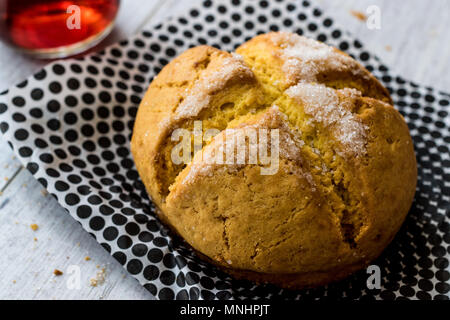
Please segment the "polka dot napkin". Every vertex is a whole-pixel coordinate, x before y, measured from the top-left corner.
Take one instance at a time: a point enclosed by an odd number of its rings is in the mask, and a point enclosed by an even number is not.
[[[364,49],[363,45],[307,1],[233,1],[205,1],[182,16],[174,18],[93,55],[52,63],[31,77],[0,95],[0,127],[4,137],[26,167],[72,216],[146,288],[159,299],[228,299],[263,298],[286,299],[449,299],[450,219],[450,144],[449,94],[415,84],[392,74],[382,62]],[[154,210],[136,170],[130,152],[129,143],[138,105],[151,79],[175,56],[193,45],[208,44],[229,51],[253,36],[271,30],[288,30],[314,38],[340,48],[359,60],[387,86],[398,108],[408,123],[415,144],[419,175],[416,197],[408,217],[397,237],[374,264],[379,266],[382,274],[381,289],[369,290],[366,285],[367,275],[364,270],[336,284],[305,291],[286,291],[270,285],[257,285],[251,282],[234,280],[198,258],[182,241],[174,237],[155,217]]]

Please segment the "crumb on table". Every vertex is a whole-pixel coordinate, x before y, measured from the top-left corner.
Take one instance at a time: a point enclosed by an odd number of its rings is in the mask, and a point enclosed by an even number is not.
[[[39,228],[40,227],[36,224],[31,224],[30,226],[33,231],[37,231]]]
[[[102,268],[101,270],[97,271],[96,275],[95,277],[90,279],[90,286],[95,287],[104,283],[105,282],[106,272],[106,268]]]
[[[92,259],[88,256],[87,256],[83,259],[86,261],[90,261]]]
[[[367,17],[363,12],[354,10],[350,10],[350,13],[356,18],[361,21],[366,21],[367,19]]]
[[[53,273],[55,276],[59,276],[63,275],[63,272],[57,269],[56,268],[53,272]]]

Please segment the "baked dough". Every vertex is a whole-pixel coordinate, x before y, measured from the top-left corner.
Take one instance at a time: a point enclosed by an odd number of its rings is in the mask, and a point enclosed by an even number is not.
[[[200,46],[187,50],[167,65],[152,82],[139,108],[132,137],[131,148],[140,177],[158,210],[160,219],[188,242],[204,258],[236,277],[275,284],[287,288],[312,287],[341,279],[362,268],[375,259],[392,240],[405,218],[414,196],[417,176],[416,163],[412,141],[405,120],[394,108],[388,92],[365,68],[345,53],[316,41],[287,32],[277,32],[257,36],[244,44],[231,54],[208,46]],[[252,129],[279,130],[279,155],[278,170],[273,174],[260,174],[266,163],[224,164],[207,162],[208,157],[223,152],[225,142],[237,132],[246,132]],[[194,121],[202,121],[203,130],[214,128],[221,132],[202,144],[190,163],[175,164],[171,159],[172,150],[179,142],[171,137],[175,129],[194,130]],[[253,144],[244,139],[247,160]]]

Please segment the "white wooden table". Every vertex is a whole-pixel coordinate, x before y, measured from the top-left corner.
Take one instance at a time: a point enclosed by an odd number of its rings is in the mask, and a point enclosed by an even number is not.
[[[0,299],[154,299],[118,263],[63,210],[53,198],[46,195],[42,188],[27,171],[23,169],[6,144],[0,140]],[[450,35],[447,30],[450,19],[450,0],[425,1],[421,0],[404,1],[400,0],[317,0],[317,4],[329,15],[359,38],[371,52],[375,53],[396,73],[416,82],[450,92]],[[101,47],[124,38],[167,17],[184,11],[197,0],[123,0],[115,30],[100,46]],[[46,63],[19,54],[0,43],[0,92],[24,79]],[[381,8],[381,30],[369,30],[365,23],[350,15],[351,10],[363,12],[373,3]],[[70,289],[67,285],[67,274],[57,277],[53,275],[54,268],[66,272],[71,265],[80,267],[82,283],[79,289]],[[106,268],[106,282],[94,288],[88,284],[100,268]],[[30,228],[30,224],[37,224],[39,228],[36,232]],[[88,255],[92,260],[86,261]]]

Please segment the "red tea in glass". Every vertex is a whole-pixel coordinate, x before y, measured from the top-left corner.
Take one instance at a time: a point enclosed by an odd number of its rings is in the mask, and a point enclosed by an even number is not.
[[[95,45],[111,31],[118,11],[120,0],[18,0],[0,0],[0,37],[11,45],[31,54],[46,58],[63,57],[79,53]]]

